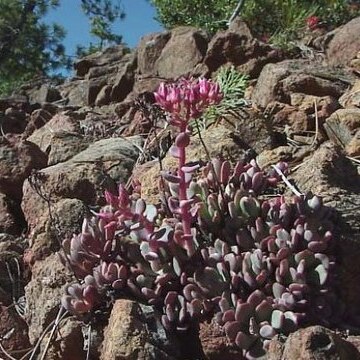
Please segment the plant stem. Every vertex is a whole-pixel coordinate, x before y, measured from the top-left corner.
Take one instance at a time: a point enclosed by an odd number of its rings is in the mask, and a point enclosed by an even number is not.
[[[179,191],[179,201],[187,200],[187,185],[184,171],[181,169],[185,166],[186,162],[186,152],[185,147],[179,147],[179,161],[178,174],[180,178]],[[181,207],[181,213],[184,235],[191,235],[191,218],[187,206],[183,206],[185,207]],[[180,129],[180,133],[186,132],[187,128],[187,122],[182,122]]]

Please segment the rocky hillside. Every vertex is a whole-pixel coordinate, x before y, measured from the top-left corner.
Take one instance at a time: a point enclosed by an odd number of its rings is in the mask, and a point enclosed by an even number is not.
[[[300,193],[312,192],[322,197],[325,204],[337,210],[336,240],[338,295],[344,305],[346,315],[334,330],[315,325],[289,335],[287,340],[275,338],[269,343],[268,358],[273,360],[312,359],[360,359],[360,66],[360,17],[343,26],[329,33],[312,33],[292,56],[252,37],[250,30],[240,21],[234,22],[229,29],[210,38],[205,32],[189,27],[182,27],[169,31],[145,36],[133,51],[117,46],[81,59],[75,65],[75,76],[61,85],[41,83],[22,88],[22,93],[0,100],[0,338],[1,358],[21,359],[240,359],[242,355],[238,349],[229,343],[222,329],[213,322],[201,324],[198,334],[167,335],[156,320],[152,307],[129,299],[116,300],[110,314],[100,314],[91,327],[70,316],[61,319],[58,329],[53,331],[55,322],[60,322],[59,303],[67,284],[73,280],[73,275],[62,265],[57,254],[62,240],[80,231],[83,218],[104,203],[103,189],[116,190],[117,184],[136,179],[141,181],[143,195],[147,200],[157,201],[158,156],[168,150],[173,137],[172,127],[166,127],[164,117],[153,112],[154,92],[161,82],[189,75],[213,77],[221,67],[233,65],[240,72],[248,75],[250,80],[245,94],[246,106],[202,130],[202,137],[212,157],[221,156],[231,160],[256,158],[260,167],[266,169],[280,161],[289,163],[288,179]],[[200,140],[195,137],[190,149],[190,160],[206,160],[206,154]],[[290,188],[284,186],[285,194],[291,194]],[[155,132],[161,137],[155,142]]]

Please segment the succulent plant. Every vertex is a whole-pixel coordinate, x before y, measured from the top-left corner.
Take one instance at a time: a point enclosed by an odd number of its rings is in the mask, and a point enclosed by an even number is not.
[[[80,315],[87,313],[92,310],[98,299],[99,298],[97,289],[92,276],[89,275],[84,278],[84,283],[80,285],[76,283],[71,285],[67,287],[66,292],[62,299],[62,305],[69,311],[75,314]]]
[[[186,150],[192,135],[187,123],[192,117],[199,116],[204,109],[221,98],[216,85],[206,80],[182,80],[174,85],[162,85],[155,97],[160,105],[171,113],[169,121],[180,129],[171,152],[178,161],[178,170],[174,173],[163,172],[166,204],[146,204],[140,195],[138,183],[131,193],[120,185],[117,196],[105,191],[106,205],[91,219],[85,219],[82,233],[64,241],[63,262],[74,270],[82,283],[69,286],[62,302],[65,308],[79,316],[94,309],[111,296],[132,296],[162,309],[162,323],[168,331],[187,329],[192,323],[214,318],[223,328],[230,341],[240,347],[248,358],[260,357],[264,352],[269,340],[278,334],[286,335],[306,323],[320,323],[334,316],[332,285],[332,275],[334,271],[334,258],[332,254],[332,211],[323,205],[320,198],[311,194],[286,200],[284,196],[268,196],[270,188],[274,188],[280,179],[275,171],[263,172],[254,161],[247,163],[239,162],[233,166],[227,161],[215,159],[204,166],[186,163]],[[287,167],[283,162],[276,166],[284,172]]]

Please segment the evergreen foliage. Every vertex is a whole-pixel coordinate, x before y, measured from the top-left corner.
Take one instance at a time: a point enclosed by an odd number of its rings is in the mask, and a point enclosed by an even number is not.
[[[169,29],[181,25],[189,25],[205,29],[212,33],[227,27],[228,22],[237,6],[240,4],[240,15],[247,23],[256,36],[262,37],[263,36],[270,37],[281,34],[286,41],[292,40],[301,33],[306,26],[306,18],[314,15],[319,17],[323,25],[334,27],[343,24],[359,14],[359,7],[347,0],[320,0],[316,1],[308,0],[219,0],[210,1],[204,0],[199,0],[195,2],[190,2],[186,0],[150,0],[157,10],[157,20]]]
[[[44,18],[48,11],[57,8],[60,4],[60,0],[0,0],[0,96],[7,95],[27,81],[39,76],[54,76],[59,69],[70,68],[73,59],[66,54],[63,42],[66,34],[63,27],[55,23],[49,25],[45,23]],[[112,0],[81,0],[80,4],[83,11],[89,18],[91,25],[90,33],[100,40],[98,44],[90,44],[89,48],[83,46],[79,54],[101,49],[106,45],[122,42],[122,37],[111,32],[111,24],[118,19],[123,19],[125,15],[121,8],[119,3],[114,5]]]

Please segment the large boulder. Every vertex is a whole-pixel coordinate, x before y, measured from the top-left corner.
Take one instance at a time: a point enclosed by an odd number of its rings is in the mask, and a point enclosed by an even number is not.
[[[333,66],[344,65],[349,65],[352,60],[356,58],[357,54],[360,50],[360,41],[359,37],[360,29],[360,17],[357,17],[346,24],[337,30],[332,38],[329,43],[326,50],[327,60],[329,64]]]
[[[137,64],[137,59],[136,54],[132,53],[125,56],[126,60],[118,70],[113,81],[112,89],[110,95],[110,100],[113,102],[120,102],[124,100],[128,94],[132,91],[134,83],[135,72]],[[107,102],[104,99],[103,102]]]
[[[25,321],[16,311],[14,306],[8,306],[0,305],[0,328],[1,344],[4,349],[6,349],[6,354],[0,350],[0,356],[2,359],[9,358],[7,354],[19,354],[24,355],[31,345],[29,341],[28,334],[28,327]]]
[[[340,103],[342,107],[347,108],[355,107],[360,108],[360,80],[357,80],[352,87],[345,92],[339,99],[339,103]]]
[[[5,110],[4,115],[0,114],[1,120],[1,124],[2,132],[5,134],[9,133],[16,134],[14,133],[19,134],[23,132],[27,125],[29,115],[24,110],[11,107],[10,107]]]
[[[0,192],[18,201],[21,199],[22,193],[22,186],[25,179],[29,176],[33,169],[43,169],[47,164],[47,155],[39,149],[39,147],[33,143],[28,141],[23,141],[16,139],[12,139],[12,141],[8,141],[4,138],[0,138]]]
[[[22,217],[18,208],[18,205],[12,200],[0,192],[0,233],[16,234],[20,234],[22,229]]]
[[[57,134],[62,133],[79,133],[79,127],[77,119],[76,119],[65,112],[57,114],[51,118],[48,122],[38,129],[33,132],[32,135],[27,138],[27,140],[35,144],[45,153],[49,154],[51,147],[53,137]]]
[[[360,108],[349,108],[347,109],[339,109],[328,118],[324,126],[329,138],[335,143],[345,148],[350,156],[356,156],[360,155],[359,137],[360,131]]]
[[[108,48],[101,52],[96,52],[80,59],[73,65],[76,71],[76,75],[80,77],[84,77],[89,71],[92,68],[104,67],[108,65],[118,61],[122,59],[124,55],[129,51],[124,45],[113,46]]]
[[[171,37],[171,33],[167,30],[166,32],[154,33],[146,35],[142,37],[137,48],[138,54],[138,70],[140,74],[145,75],[154,74],[154,70],[157,59],[159,58],[165,46]]]
[[[170,39],[166,43],[159,56],[155,62],[152,74],[168,79],[176,78],[191,73],[199,63],[201,63],[206,53],[209,39],[208,35],[205,32],[192,27],[179,27],[172,30]]]
[[[360,358],[360,354],[356,348],[349,342],[342,338],[334,332],[321,326],[314,326],[303,329],[301,329],[289,335],[289,336],[284,344],[274,338],[270,343],[270,348],[268,358],[270,360],[339,360],[358,359]]]
[[[117,47],[107,49],[104,53],[97,53],[81,60],[76,64],[79,73],[84,75],[64,84],[58,87],[62,97],[67,99],[67,104],[72,105],[81,106],[106,105],[112,102],[121,102],[132,90],[134,82],[135,71],[137,66],[137,53],[122,50]]]
[[[167,335],[160,322],[156,318],[153,309],[148,306],[142,306],[133,301],[127,300],[117,300],[111,312],[108,325],[105,329],[104,334],[104,341],[102,345],[101,360],[113,359],[124,360],[174,360],[179,359],[180,349],[173,336]]]
[[[57,313],[60,309],[60,301],[66,286],[69,282],[74,281],[72,274],[62,265],[57,254],[53,254],[43,260],[36,262],[32,269],[32,280],[25,286],[26,302],[26,310],[25,314],[26,320],[29,325],[29,339],[33,345],[39,338],[48,325],[56,318]]]
[[[252,94],[252,101],[255,106],[261,109],[265,109],[268,104],[275,101],[286,103],[290,103],[292,93],[301,93],[318,97],[331,96],[336,98],[340,97],[354,80],[353,76],[340,70],[334,73],[331,69],[324,67],[316,66],[308,60],[286,60],[275,64],[269,64],[265,65],[258,79]]]
[[[257,77],[265,64],[272,62],[277,62],[281,60],[283,56],[279,51],[274,50],[271,46],[259,41],[253,37],[249,29],[244,22],[239,19],[233,22],[228,30],[224,31],[219,31],[210,41],[204,62],[210,72],[214,72],[221,66],[225,64],[231,64],[235,65],[239,72],[247,74],[251,77]]]
[[[25,182],[22,207],[30,232],[30,246],[34,252],[39,252],[39,255],[48,255],[50,251],[59,250],[59,234],[55,233],[53,220],[57,220],[56,224],[67,236],[78,230],[85,213],[84,204],[93,205],[101,198],[105,189],[116,191],[116,183],[125,183],[131,174],[134,165],[137,159],[142,140],[138,137],[128,138],[129,139],[115,138],[100,140],[92,144],[86,149],[67,161],[45,168]],[[54,219],[51,219],[49,212],[50,203],[52,214]]]
[[[202,350],[208,360],[221,360],[225,359],[230,360],[237,360],[243,358],[242,351],[236,345],[230,344],[228,339],[222,327],[216,323],[213,319],[211,322],[205,322],[200,324],[199,335]]]

